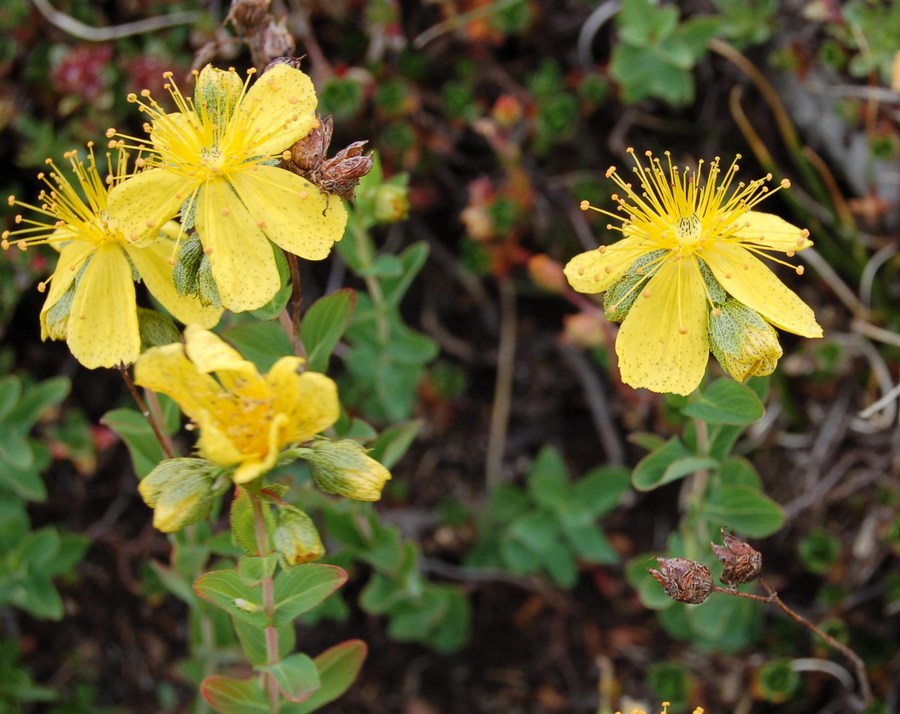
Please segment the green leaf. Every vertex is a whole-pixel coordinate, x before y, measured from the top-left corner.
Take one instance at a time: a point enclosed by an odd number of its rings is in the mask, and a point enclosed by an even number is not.
[[[299,704],[289,704],[282,708],[283,714],[308,714],[339,698],[348,690],[355,680],[367,655],[367,645],[359,640],[349,640],[328,649],[314,659],[321,685],[307,700]]]
[[[619,561],[618,554],[597,526],[586,526],[568,527],[564,521],[563,526],[563,532],[577,555],[588,563],[597,564],[611,564]]]
[[[144,417],[137,410],[120,408],[108,412],[99,420],[120,437],[128,449],[136,475],[141,478],[149,474],[156,465],[166,458],[163,450],[152,429]]]
[[[702,391],[698,400],[683,407],[682,412],[687,416],[705,421],[710,424],[749,425],[759,420],[765,414],[765,408],[753,390],[730,379],[723,378],[715,381]]]
[[[388,254],[383,254],[378,256],[369,266],[357,273],[362,277],[395,278],[402,276],[404,268],[403,264],[396,255]]]
[[[151,561],[150,566],[160,580],[165,589],[189,605],[195,604],[197,596],[193,589],[191,584],[187,578],[175,569],[164,565],[156,561]]]
[[[56,530],[49,527],[30,533],[22,542],[16,550],[17,555],[21,562],[26,563],[31,572],[45,574],[44,571],[49,567],[59,551],[61,540]]]
[[[542,567],[543,563],[542,554],[513,539],[508,535],[504,535],[501,541],[500,548],[501,557],[505,566],[514,572],[526,574],[537,573]]]
[[[440,588],[445,594],[446,605],[444,613],[435,631],[430,634],[426,643],[431,648],[440,653],[451,653],[463,647],[468,639],[471,625],[471,608],[468,595],[457,587],[451,586],[431,586]]]
[[[513,520],[508,530],[510,536],[531,550],[537,553],[545,553],[551,548],[559,533],[559,522],[552,514],[542,510],[533,510]]]
[[[20,582],[11,599],[13,604],[26,611],[36,618],[57,621],[61,620],[63,616],[63,603],[51,580],[40,575],[33,575],[28,579]]]
[[[268,655],[266,637],[266,629],[260,628],[250,624],[243,620],[232,618],[232,623],[246,659],[253,665],[263,665],[267,663]],[[288,625],[276,628],[279,652],[291,652],[296,645],[296,631],[292,623]]]
[[[310,370],[323,373],[327,371],[330,356],[334,348],[350,324],[356,304],[356,293],[350,289],[341,289],[316,301],[306,312],[301,322],[300,329],[301,338],[308,355],[308,366]]]
[[[217,714],[251,714],[262,713],[267,714],[271,711],[268,700],[261,688],[257,677],[241,680],[219,675],[215,675],[205,678],[201,684],[200,691],[203,698]]]
[[[417,419],[395,425],[384,430],[372,445],[369,455],[390,470],[405,454],[423,426],[423,421]]]
[[[347,572],[338,567],[324,564],[304,564],[279,573],[274,582],[276,615],[275,625],[280,626],[291,622],[299,615],[313,608],[346,582]]]
[[[271,577],[274,573],[278,563],[278,556],[273,554],[264,557],[254,556],[247,556],[241,557],[238,561],[238,572],[243,581],[250,587],[254,587],[258,585],[265,579]]]
[[[68,395],[71,385],[70,380],[65,377],[53,377],[28,388],[15,406],[7,413],[5,421],[9,424],[14,424],[19,431],[23,433],[28,432],[46,409],[60,403]]]
[[[625,468],[609,466],[603,466],[591,470],[575,483],[571,491],[570,502],[583,504],[588,508],[595,518],[603,515],[612,510],[619,502],[623,494],[631,485],[630,473]]]
[[[555,540],[542,556],[542,565],[556,584],[565,589],[571,589],[576,584],[578,574],[577,565],[573,556],[562,540]]]
[[[24,470],[17,469],[10,464],[5,464],[4,468],[0,468],[0,487],[6,487],[22,499],[37,502],[44,502],[47,497],[46,486],[40,474],[50,465],[51,459],[49,449],[41,442],[33,440],[29,443],[34,455],[34,463],[31,468]]]
[[[0,420],[3,420],[20,398],[22,390],[22,385],[19,377],[8,375],[0,380]]]
[[[90,539],[80,534],[66,533],[61,532],[59,546],[51,561],[43,566],[45,575],[54,576],[69,573],[83,558],[85,553],[90,545]]]
[[[751,537],[766,537],[778,531],[784,523],[785,515],[781,506],[761,492],[756,488],[744,486],[724,486],[710,491],[700,510],[700,516],[717,526],[724,526]]]
[[[261,373],[267,372],[277,360],[284,356],[293,354],[293,348],[290,341],[281,325],[276,322],[268,322],[255,321],[238,324],[223,331],[222,337],[234,346],[245,358],[253,363]]]
[[[248,587],[236,569],[224,569],[206,573],[196,580],[193,587],[197,595],[227,612],[234,617],[245,621],[257,627],[264,628],[269,622],[263,610],[261,589]]]
[[[555,511],[560,511],[565,507],[569,494],[569,474],[565,463],[557,450],[550,446],[546,446],[541,449],[530,469],[527,480],[527,489],[532,498],[543,507]]]
[[[7,425],[0,428],[0,462],[4,462],[4,466],[8,465],[18,470],[25,471],[31,469],[34,463],[34,454],[28,439],[15,429]]]
[[[711,425],[709,429],[709,444],[708,455],[723,462],[729,456],[734,446],[738,439],[744,431],[746,427],[741,425]]]
[[[426,242],[421,241],[408,246],[398,257],[403,269],[401,275],[395,278],[386,278],[382,280],[382,288],[387,305],[392,309],[396,310],[413,280],[423,266],[429,254],[429,247]]]
[[[762,483],[759,475],[755,468],[750,462],[743,458],[735,457],[723,463],[719,470],[719,481],[726,486],[743,486],[751,488],[758,491],[762,491]]]
[[[672,438],[646,456],[637,464],[632,475],[632,486],[641,491],[647,491],[655,489],[666,482],[667,471],[672,464],[682,459],[687,459],[693,456],[687,448],[677,436]]]
[[[320,680],[316,665],[310,657],[302,653],[295,653],[286,657],[274,665],[258,666],[258,670],[270,673],[275,679],[282,694],[291,702],[301,702],[309,698],[320,686]]]

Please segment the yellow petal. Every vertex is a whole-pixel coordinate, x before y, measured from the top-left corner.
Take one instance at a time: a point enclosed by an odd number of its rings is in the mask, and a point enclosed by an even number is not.
[[[707,307],[703,280],[695,261],[690,259],[680,260],[670,259],[664,262],[637,299],[623,322],[616,341],[616,348],[622,380],[634,388],[642,387],[661,393],[690,394],[701,382],[708,360],[709,347],[707,337]]]
[[[97,249],[76,287],[68,323],[67,340],[71,352],[80,363],[89,368],[110,367],[132,363],[139,357],[141,345],[131,267],[122,249],[117,244],[107,244]]]
[[[243,358],[241,354],[212,332],[190,324],[185,330],[185,352],[197,370],[205,374],[215,374],[218,381],[226,391],[238,396],[254,399],[266,399],[269,394],[266,384],[253,363]]]
[[[175,288],[172,275],[173,268],[169,263],[174,242],[161,239],[143,248],[125,245],[125,249],[151,294],[179,321],[186,324],[195,324],[207,328],[213,327],[218,321],[223,311],[221,307],[204,306],[196,296],[181,296]]]
[[[288,426],[286,414],[277,414],[269,425],[268,437],[265,454],[256,454],[251,458],[245,458],[235,472],[233,478],[235,483],[245,483],[256,478],[270,470],[274,467],[282,447],[290,442],[283,437]]]
[[[252,171],[243,172],[233,178],[233,186],[241,199],[262,226],[263,230],[270,240],[285,250],[307,260],[321,260],[328,256],[334,243],[342,239],[347,220],[346,210],[339,197],[325,195],[315,186],[292,172],[275,167],[260,165]]]
[[[794,226],[778,216],[764,212],[752,211],[741,216],[738,222],[744,225],[734,234],[740,239],[758,244],[762,247],[787,253],[799,251],[813,244],[806,231]]]
[[[196,219],[196,226],[205,250],[209,251],[208,256],[223,306],[235,312],[251,310],[261,307],[272,299],[281,285],[272,246],[232,189],[224,180],[209,181],[199,195]]]
[[[783,284],[765,264],[740,245],[731,243],[719,242],[704,250],[701,255],[725,290],[740,302],[759,313],[769,322],[780,329],[807,337],[822,337],[822,328],[816,321],[814,312],[801,298]]]
[[[136,384],[172,397],[187,416],[199,424],[211,422],[210,415],[219,412],[224,401],[221,387],[212,377],[199,371],[192,361],[186,357],[183,344],[177,343],[148,349],[135,364],[134,379]]]
[[[40,314],[42,340],[51,339],[65,339],[65,335],[57,332],[61,326],[57,325],[55,330],[47,323],[46,316],[49,310],[62,298],[69,288],[77,275],[85,259],[92,253],[94,246],[84,241],[77,241],[73,240],[62,246],[53,275],[49,283],[49,290]]]
[[[312,82],[306,74],[285,64],[277,64],[260,76],[250,88],[241,104],[239,111],[245,115],[244,126],[248,144],[253,147],[252,153],[259,156],[278,154],[309,133],[316,123],[315,110],[318,102]]]
[[[338,420],[340,410],[337,387],[334,381],[322,374],[313,372],[298,373],[299,359],[292,357],[283,357],[272,367],[266,377],[275,399],[274,410],[276,414],[287,414],[287,421],[285,443],[306,441],[334,424]]]
[[[216,417],[220,416],[207,413],[201,419],[195,420],[201,431],[197,444],[198,450],[203,457],[215,463],[226,466],[244,463],[247,459],[247,455],[241,452],[235,444],[229,439],[225,430],[218,426]]]
[[[643,237],[630,236],[610,245],[601,246],[594,250],[577,255],[565,266],[564,273],[573,289],[582,293],[598,293],[606,290],[622,276],[634,260],[653,249]]]
[[[108,209],[111,227],[120,231],[125,239],[136,245],[141,246],[155,241],[161,227],[178,213],[184,200],[190,195],[192,188],[184,178],[174,173],[161,169],[150,169],[139,173],[114,187],[110,192],[108,198]]]

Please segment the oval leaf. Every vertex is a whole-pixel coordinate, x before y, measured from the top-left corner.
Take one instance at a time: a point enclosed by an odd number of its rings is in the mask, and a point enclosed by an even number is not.
[[[226,569],[207,573],[196,580],[194,584],[194,591],[202,598],[226,611],[234,617],[245,621],[258,627],[264,627],[268,624],[263,608],[260,589],[254,589],[247,585],[236,569]]]
[[[662,484],[667,470],[674,462],[691,457],[691,453],[678,437],[673,437],[641,460],[637,465],[632,475],[632,483],[635,488],[642,491],[653,490]]]
[[[284,714],[308,714],[335,700],[346,692],[355,680],[367,655],[367,645],[359,640],[350,640],[330,648],[314,659],[319,675],[321,686],[304,703],[283,707]]]
[[[682,413],[690,417],[700,419],[710,424],[748,425],[758,421],[765,414],[765,408],[757,395],[751,388],[728,379],[723,378],[715,381],[702,391],[698,400],[682,408]]]
[[[312,371],[323,372],[327,370],[329,359],[334,348],[348,327],[354,311],[356,302],[356,293],[350,289],[342,289],[318,300],[308,309],[301,322],[300,329],[301,338],[308,354],[308,368]]]
[[[282,572],[276,577],[274,582],[276,615],[275,616],[275,625],[280,626],[290,622],[299,615],[311,609],[343,585],[347,578],[347,572],[336,566],[320,564],[308,564],[298,566]]]
[[[285,658],[273,665],[256,667],[261,671],[270,673],[275,679],[280,690],[286,699],[292,702],[302,702],[309,698],[320,686],[319,674],[316,665],[310,657],[302,653],[295,653]]]
[[[717,525],[725,526],[750,537],[766,537],[778,531],[784,523],[785,515],[780,505],[755,488],[744,486],[724,486],[711,491],[701,509],[701,516]]]
[[[256,678],[240,680],[215,674],[203,680],[200,687],[200,691],[203,698],[217,714],[245,714],[266,713],[270,712],[269,703]]]

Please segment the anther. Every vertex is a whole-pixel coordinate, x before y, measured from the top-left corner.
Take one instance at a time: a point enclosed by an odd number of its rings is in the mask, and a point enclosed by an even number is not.
[[[679,329],[679,333],[683,335],[687,334],[687,328],[684,326],[680,326]]]
[[[40,293],[44,293],[46,291],[47,285],[45,281],[40,281],[37,286],[37,288]]]
[[[580,210],[585,211],[589,210],[590,206],[590,203],[586,200],[582,200],[579,205],[580,206]]]
[[[795,269],[797,275],[803,275],[805,271],[805,270],[804,266],[797,266]]]

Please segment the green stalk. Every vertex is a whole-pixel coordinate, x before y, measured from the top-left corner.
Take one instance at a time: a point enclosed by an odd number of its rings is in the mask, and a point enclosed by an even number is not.
[[[274,577],[270,575],[262,581],[263,601],[263,608],[269,624],[265,627],[265,636],[267,656],[267,664],[271,666],[278,663],[280,658],[277,630],[274,625],[275,615]],[[248,491],[252,503],[254,518],[254,529],[257,545],[258,556],[264,557],[271,552],[269,545],[269,535],[265,518],[263,501],[259,496]],[[280,695],[275,678],[266,672],[263,676],[264,687],[267,691],[270,704],[270,711],[274,714],[278,713],[280,706]]]

